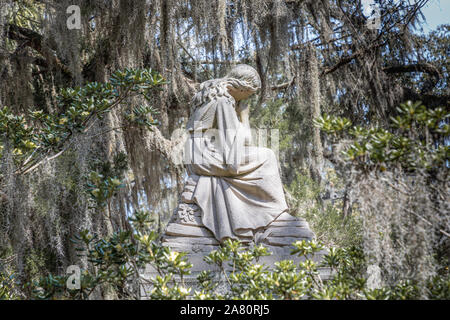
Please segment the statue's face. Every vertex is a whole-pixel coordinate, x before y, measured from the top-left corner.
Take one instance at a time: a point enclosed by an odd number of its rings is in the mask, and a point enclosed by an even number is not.
[[[254,92],[246,90],[240,89],[235,88],[231,86],[228,86],[228,91],[233,98],[237,101],[245,100],[246,99],[250,97]]]

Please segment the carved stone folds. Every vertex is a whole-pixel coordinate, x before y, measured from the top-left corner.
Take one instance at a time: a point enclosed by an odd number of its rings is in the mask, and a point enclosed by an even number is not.
[[[205,254],[218,248],[220,244],[214,237],[214,236],[203,224],[201,218],[201,210],[195,203],[192,197],[198,177],[194,175],[188,178],[181,196],[180,202],[171,220],[167,226],[164,234],[162,240],[163,245],[168,246],[177,251],[184,251],[190,254],[201,253]],[[289,255],[292,243],[299,240],[309,240],[314,239],[315,235],[311,230],[308,223],[303,219],[296,218],[285,212],[284,212],[268,226],[258,232],[254,239],[244,238],[240,239],[244,245],[258,244],[261,243],[265,245],[270,249],[277,248],[276,254]]]

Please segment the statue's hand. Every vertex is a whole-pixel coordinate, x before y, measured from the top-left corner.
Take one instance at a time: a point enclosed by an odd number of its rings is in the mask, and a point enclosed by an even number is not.
[[[248,104],[244,103],[239,103],[239,104],[236,109],[236,111],[239,117],[241,118],[241,122],[243,122],[243,118],[249,119],[248,118],[248,116],[250,112],[250,108],[249,108]]]
[[[237,112],[240,118],[240,121],[244,124],[248,124],[249,120],[249,113],[250,109],[248,105],[246,104],[240,103],[237,109]]]
[[[247,112],[248,114],[249,108],[248,104],[244,103],[240,102],[242,103],[239,103],[236,109],[237,113],[240,114],[243,112]]]

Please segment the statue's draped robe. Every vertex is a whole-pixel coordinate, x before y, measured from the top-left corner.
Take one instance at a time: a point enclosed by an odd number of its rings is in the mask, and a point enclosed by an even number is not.
[[[193,194],[193,200],[200,208],[202,212],[202,222],[215,236],[220,242],[228,238],[251,238],[287,210],[286,202],[278,169],[277,160],[273,151],[267,148],[252,146],[248,144],[250,137],[250,130],[239,121],[235,109],[235,100],[231,97],[222,96],[197,107],[187,126],[190,136],[186,144],[185,155],[188,162],[187,166],[189,173],[197,175],[197,184]]]

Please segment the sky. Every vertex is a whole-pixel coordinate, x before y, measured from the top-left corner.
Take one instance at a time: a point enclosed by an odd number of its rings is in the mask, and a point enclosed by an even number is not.
[[[436,29],[438,25],[443,24],[450,23],[450,0],[430,0],[428,4],[424,7],[422,11],[427,21],[422,24],[425,33],[429,32]]]

